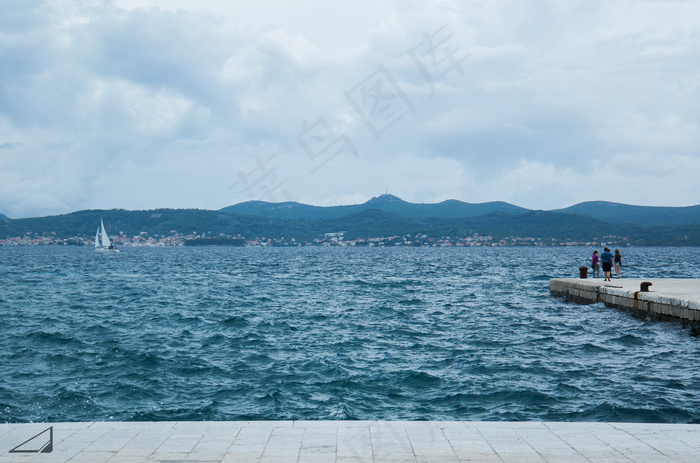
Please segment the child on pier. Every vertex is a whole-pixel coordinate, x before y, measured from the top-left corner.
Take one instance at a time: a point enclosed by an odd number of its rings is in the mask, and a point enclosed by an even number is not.
[[[591,262],[591,267],[593,271],[593,277],[595,278],[599,278],[600,269],[598,252],[599,251],[595,250],[592,255]]]

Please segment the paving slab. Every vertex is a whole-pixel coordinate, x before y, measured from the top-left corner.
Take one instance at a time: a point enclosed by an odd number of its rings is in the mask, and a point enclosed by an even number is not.
[[[437,421],[424,422],[396,421],[267,421],[260,422],[116,422],[0,424],[0,463],[43,462],[49,463],[190,462],[208,463],[249,462],[317,463],[408,462],[536,462],[543,463],[610,462],[638,463],[647,462],[666,462],[671,463],[700,462],[700,425],[685,424],[503,422]],[[31,439],[51,427],[53,432],[51,451],[42,453]],[[17,448],[36,451],[16,452]]]

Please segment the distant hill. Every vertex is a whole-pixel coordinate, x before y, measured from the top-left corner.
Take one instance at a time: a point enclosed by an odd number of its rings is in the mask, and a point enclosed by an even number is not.
[[[43,235],[53,232],[60,238],[81,237],[89,237],[94,235],[102,219],[109,234],[113,236],[121,232],[130,237],[144,232],[151,236],[168,236],[173,231],[183,234],[204,233],[215,235],[222,233],[229,235],[280,237],[285,236],[297,236],[301,239],[313,239],[318,235],[319,231],[299,221],[245,216],[223,213],[217,211],[193,209],[160,209],[144,211],[130,211],[119,209],[112,210],[86,210],[62,215],[34,218],[17,219],[0,224],[0,239],[35,234]]]
[[[375,209],[369,209],[359,213],[334,219],[318,221],[321,225],[320,229],[332,232],[345,231],[346,240],[367,237],[383,237],[421,234],[430,237],[455,237],[470,236],[476,233],[501,239],[512,237],[526,237],[546,240],[555,239],[559,241],[610,241],[609,236],[627,237],[630,242],[638,245],[681,246],[700,246],[700,226],[695,225],[656,227],[645,227],[634,224],[613,224],[583,215],[544,211],[529,211],[518,215],[499,211],[475,217],[459,218],[425,218],[400,216]]]
[[[580,203],[567,208],[551,211],[583,215],[596,218],[611,223],[634,224],[645,226],[662,226],[677,225],[700,224],[700,205],[684,207],[671,207],[639,206],[600,201],[594,201]]]
[[[470,218],[500,212],[515,214],[523,214],[531,210],[503,202],[470,203],[454,200],[428,204],[407,202],[393,195],[383,194],[362,204],[325,207],[308,205],[295,202],[272,203],[261,201],[253,201],[245,202],[223,208],[222,212],[233,213],[259,217],[289,219],[304,219],[313,220],[338,218],[358,213],[367,210],[374,209],[404,217],[427,218],[433,217],[452,218]],[[578,214],[611,223],[628,224],[635,224],[648,227],[653,226],[668,226],[700,224],[700,205],[684,207],[669,207],[637,206],[611,202],[593,201],[580,203],[566,208],[548,211],[570,214]]]
[[[322,221],[326,228],[332,231],[345,231],[347,239],[378,236],[391,236],[423,234],[434,237],[454,237],[471,235],[475,233],[502,238],[511,236],[567,239],[584,241],[599,237],[612,228],[609,223],[575,214],[570,214],[541,211],[529,211],[518,215],[499,211],[475,217],[452,218],[448,217],[432,218],[399,216],[376,209],[369,209],[353,215]]]
[[[358,205],[336,206],[325,207],[307,205],[295,202],[272,203],[261,201],[253,201],[245,202],[223,208],[222,212],[234,213],[260,217],[291,219],[310,219],[310,220],[339,218],[367,210],[374,209],[400,216],[423,218],[435,217],[458,218],[476,217],[494,212],[523,213],[529,210],[503,202],[469,203],[453,200],[449,200],[433,204],[410,203],[390,194],[384,194]]]
[[[430,204],[417,204],[404,201],[396,196],[384,194],[358,205],[323,207],[306,205],[294,202],[274,203],[259,201],[244,202],[218,211],[194,209],[161,209],[144,211],[108,210],[86,210],[62,215],[34,218],[0,220],[0,238],[51,236],[62,239],[93,237],[102,219],[111,237],[121,233],[131,237],[142,234],[152,237],[164,237],[172,234],[206,236],[210,239],[241,236],[249,240],[257,238],[298,243],[324,239],[325,234],[345,232],[345,239],[425,235],[426,239],[447,237],[488,236],[506,240],[513,237],[572,242],[603,241],[610,237],[617,237],[637,245],[700,245],[700,205],[687,207],[647,207],[605,202],[588,202],[555,211],[532,211],[505,202],[469,203],[453,200]]]
[[[9,217],[5,216],[4,214],[0,214],[0,220],[10,220]]]
[[[145,233],[150,237],[169,236],[176,232],[182,235],[195,234],[212,238],[239,235],[248,240],[260,238],[298,243],[311,243],[329,233],[345,232],[344,239],[419,236],[437,239],[442,237],[491,236],[497,240],[512,237],[540,239],[549,244],[551,239],[577,242],[598,241],[610,236],[627,237],[630,243],[638,245],[669,245],[700,246],[700,225],[686,225],[646,227],[634,224],[610,223],[581,214],[540,211],[528,211],[517,214],[499,211],[472,217],[409,217],[371,207],[352,214],[326,219],[291,219],[264,217],[195,209],[163,209],[144,211],[106,210],[86,210],[58,216],[9,220],[0,222],[0,238],[35,236],[51,236],[62,239],[78,238],[87,239],[93,238],[102,218],[110,236],[124,235],[133,236]]]
[[[273,203],[261,201],[248,201],[220,209],[220,212],[231,213],[257,217],[291,219],[326,219],[339,217],[351,213],[344,210],[350,208],[355,206],[344,206],[326,207],[306,205],[296,202],[289,202]]]

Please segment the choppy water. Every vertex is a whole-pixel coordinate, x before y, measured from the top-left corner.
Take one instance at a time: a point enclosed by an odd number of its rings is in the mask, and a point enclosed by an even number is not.
[[[579,305],[549,296],[548,279],[578,275],[578,266],[587,263],[590,249],[576,248],[431,249],[421,248],[370,249],[326,248],[131,248],[116,255],[69,247],[0,248],[0,422],[116,420],[419,419],[700,422],[700,340],[691,328],[675,322],[653,322],[601,305]],[[700,249],[623,249],[623,275],[631,277],[700,277]]]

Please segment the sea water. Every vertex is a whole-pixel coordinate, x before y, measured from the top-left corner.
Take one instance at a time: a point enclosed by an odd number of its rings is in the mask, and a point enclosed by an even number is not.
[[[317,248],[123,248],[121,253],[95,253],[92,249],[73,247],[0,247],[0,422],[143,420],[544,420],[569,421],[700,422],[700,340],[695,329],[679,322],[657,322],[600,304],[580,305],[549,295],[549,278],[578,277],[578,266],[587,264],[593,248]],[[653,278],[700,278],[700,248],[624,248],[622,277]]]

